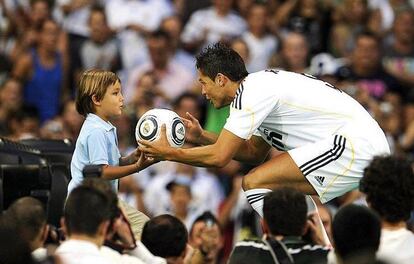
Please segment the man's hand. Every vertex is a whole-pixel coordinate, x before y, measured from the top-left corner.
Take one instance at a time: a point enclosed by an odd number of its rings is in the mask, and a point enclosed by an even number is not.
[[[172,149],[167,139],[166,132],[166,126],[164,123],[161,127],[160,138],[155,141],[151,142],[146,140],[138,140],[139,145],[138,149],[145,154],[145,157],[154,159],[155,160],[159,161],[168,159]]]
[[[198,144],[199,144],[201,135],[202,135],[203,131],[203,130],[198,120],[188,112],[186,112],[186,114],[187,118],[182,118],[186,131],[186,139],[189,143]]]

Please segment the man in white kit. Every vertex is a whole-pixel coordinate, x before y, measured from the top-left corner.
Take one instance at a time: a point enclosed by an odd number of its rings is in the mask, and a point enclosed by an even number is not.
[[[284,71],[268,70],[248,74],[243,61],[236,52],[222,44],[218,43],[205,49],[197,56],[196,65],[203,94],[217,109],[230,104],[230,114],[220,135],[213,134],[202,129],[197,120],[188,114],[186,119],[187,138],[203,146],[187,149],[173,148],[169,146],[163,131],[161,139],[155,142],[140,141],[141,149],[148,156],[163,160],[169,160],[199,166],[224,166],[232,159],[259,165],[246,175],[243,180],[243,188],[250,204],[262,217],[263,198],[268,191],[280,187],[291,187],[310,195],[317,194],[322,202],[326,202],[351,190],[357,188],[364,169],[375,155],[389,154],[389,147],[384,134],[378,124],[358,102],[337,88],[312,76]],[[264,162],[272,146],[283,153]]]

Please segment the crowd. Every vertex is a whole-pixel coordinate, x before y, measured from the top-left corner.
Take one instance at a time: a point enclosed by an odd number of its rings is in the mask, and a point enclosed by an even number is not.
[[[247,165],[234,161],[220,169],[206,169],[170,162],[161,162],[120,180],[119,199],[148,216],[148,222],[138,231],[130,229],[118,207],[118,198],[97,183],[86,183],[72,192],[67,201],[61,230],[50,232],[40,203],[27,197],[15,202],[1,221],[1,257],[17,249],[22,251],[11,255],[30,258],[30,252],[46,263],[81,263],[73,258],[75,251],[90,256],[90,263],[205,263],[250,263],[263,258],[267,264],[279,256],[289,263],[343,263],[374,263],[375,254],[388,263],[412,263],[414,258],[410,250],[414,245],[414,236],[406,225],[414,206],[414,185],[411,166],[414,150],[414,1],[410,0],[175,0],[68,0],[55,1],[40,0],[0,1],[0,136],[17,141],[31,138],[76,140],[85,118],[76,111],[75,98],[81,73],[86,69],[97,68],[115,72],[120,76],[125,103],[122,115],[115,122],[120,153],[127,156],[136,148],[135,125],[140,116],[150,109],[160,107],[170,108],[185,118],[188,111],[209,131],[220,132],[229,114],[229,108],[216,109],[200,96],[194,56],[203,48],[218,41],[226,43],[239,53],[250,72],[273,68],[313,75],[345,91],[359,101],[377,121],[386,134],[393,156],[375,159],[366,170],[359,191],[350,192],[325,205],[318,204],[319,214],[335,251],[323,241],[303,195],[289,189],[276,190],[265,198],[263,225],[248,203],[241,189],[241,179],[250,169]],[[63,232],[67,239],[56,249],[41,250],[52,241],[63,241]],[[34,230],[21,230],[22,235],[12,241],[6,238],[15,238],[13,230],[28,227]],[[286,219],[279,219],[270,212],[281,210]],[[95,247],[84,246],[80,240],[91,242]],[[350,204],[365,204],[365,198],[370,209]],[[261,239],[264,231],[267,239]]]

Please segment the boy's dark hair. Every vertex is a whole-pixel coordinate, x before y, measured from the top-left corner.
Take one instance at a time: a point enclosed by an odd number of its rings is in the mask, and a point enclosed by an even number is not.
[[[410,217],[410,213],[414,207],[414,175],[413,170],[409,161],[401,157],[385,156],[379,156],[374,158],[370,164],[364,169],[364,174],[360,182],[360,190],[367,195],[367,201],[372,209],[374,209],[380,216],[384,220],[388,222],[395,223],[408,220]]]
[[[297,236],[302,236],[307,220],[307,205],[305,196],[300,192],[291,188],[279,188],[267,194],[264,199],[264,205],[263,210],[264,218],[269,228],[272,235]]]
[[[76,109],[80,115],[86,116],[89,113],[94,113],[95,111],[94,104],[92,100],[92,96],[95,95],[98,101],[102,100],[106,92],[108,87],[115,84],[116,82],[120,83],[120,79],[115,73],[108,71],[96,69],[84,71],[80,78],[78,90],[76,94]]]
[[[83,234],[92,237],[96,236],[97,231],[100,224],[107,220],[110,220],[111,214],[110,203],[107,196],[102,193],[102,192],[90,187],[84,186],[78,186],[70,194],[66,202],[64,210],[65,223],[68,230],[69,235],[74,234]]]
[[[30,197],[24,197],[17,200],[10,205],[6,212],[6,217],[14,224],[16,229],[18,233],[25,241],[29,242],[33,242],[39,234],[42,229],[47,223],[47,218],[45,209],[42,203],[38,200],[34,198]]]
[[[141,240],[143,244],[147,247],[150,252],[156,256],[163,257],[163,258],[170,257],[178,257],[182,255],[186,248],[187,243],[188,239],[188,233],[185,226],[180,220],[175,217],[170,215],[165,214],[153,218],[146,222],[143,228]]]
[[[342,207],[335,216],[332,226],[333,239],[335,243],[335,251],[342,260],[345,260],[356,256],[360,254],[371,255],[375,255],[375,253],[378,249],[380,241],[381,225],[379,217],[367,207],[352,204]]]
[[[221,73],[227,77],[232,81],[240,81],[244,79],[248,74],[243,60],[237,52],[222,43],[218,42],[218,43],[207,47],[196,56],[196,68],[202,73],[207,76],[214,81],[218,73]]]

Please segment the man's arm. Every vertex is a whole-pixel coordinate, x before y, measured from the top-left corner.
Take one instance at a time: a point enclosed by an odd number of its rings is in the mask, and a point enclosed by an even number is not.
[[[236,153],[243,144],[244,139],[238,137],[227,130],[223,130],[214,144],[205,146],[183,149],[185,148],[174,148],[169,145],[166,137],[165,124],[161,128],[161,136],[159,140],[152,142],[143,140],[139,140],[140,147],[139,149],[144,152],[147,157],[152,157],[158,160],[167,160],[174,161],[196,166],[207,167],[223,167],[234,157]]]
[[[251,139],[244,141],[238,150],[233,159],[243,162],[247,162],[253,164],[258,164],[262,162],[267,157],[270,147],[260,136],[252,136]],[[187,118],[181,118],[184,122],[186,129],[186,140],[198,145],[210,145],[215,144],[219,136],[215,133],[204,130],[199,123],[199,121],[188,112],[186,114]]]
[[[246,162],[254,165],[262,163],[268,155],[270,150],[270,145],[266,142],[259,136],[252,136],[249,140],[245,141],[241,147],[239,149],[234,157],[234,159],[239,161],[242,162]]]
[[[239,160],[253,162],[261,162],[267,155],[269,148],[265,142],[257,137],[252,138],[248,142],[225,129],[223,129],[215,143],[210,145],[185,149],[183,148],[173,148],[169,146],[165,133],[165,125],[162,125],[161,138],[155,142],[143,141],[139,141],[141,151],[145,152],[146,156],[155,158],[157,160],[169,160],[184,163],[195,166],[208,167],[224,167],[231,159],[236,158]]]

